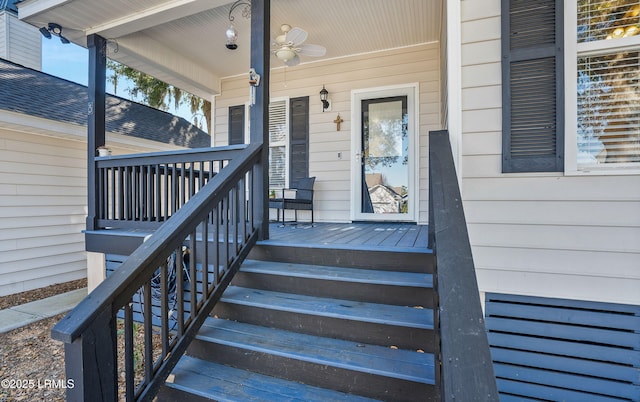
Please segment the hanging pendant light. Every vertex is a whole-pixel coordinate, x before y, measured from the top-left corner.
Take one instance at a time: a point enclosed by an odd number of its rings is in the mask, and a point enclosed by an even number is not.
[[[235,18],[232,14],[235,9],[239,6],[245,6],[242,10],[242,16],[247,19],[251,18],[251,4],[246,0],[238,0],[230,7],[228,18],[230,22],[230,26],[226,31],[226,45],[227,49],[234,50],[238,48],[237,42],[238,36],[238,32],[234,26],[233,22]]]
[[[227,49],[233,50],[237,49],[237,45],[238,33],[235,27],[234,27],[232,23],[228,29],[227,28],[226,35],[226,45]]]

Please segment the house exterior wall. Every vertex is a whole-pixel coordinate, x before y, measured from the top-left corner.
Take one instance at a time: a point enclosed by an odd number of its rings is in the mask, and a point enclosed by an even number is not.
[[[14,14],[0,10],[0,57],[21,65],[40,71],[42,66],[41,35],[37,28],[22,22]]]
[[[66,132],[56,132],[65,125],[41,119],[23,118],[24,126],[7,125],[7,121],[18,115],[0,117],[0,296],[43,287],[53,284],[87,277],[87,261],[83,233],[87,211],[86,127],[66,127]],[[149,152],[178,148],[155,142],[110,134],[107,141],[114,154]],[[50,132],[41,131],[48,124]]]
[[[272,64],[270,98],[310,96],[309,171],[311,176],[316,176],[314,203],[316,221],[346,222],[350,220],[351,196],[352,185],[349,174],[355,151],[351,150],[351,91],[372,88],[419,83],[419,167],[418,171],[420,187],[418,217],[420,224],[428,221],[428,165],[427,160],[428,148],[428,131],[441,128],[440,75],[440,47],[438,42],[370,54],[365,54],[332,60],[310,63],[288,68],[280,68]],[[214,114],[215,128],[214,140],[217,147],[228,143],[228,107],[248,102],[249,90],[246,75],[223,79],[221,96],[216,97]],[[324,84],[329,93],[331,111],[322,112],[319,92]],[[333,121],[338,113],[344,121],[339,133]]]
[[[86,277],[86,262],[83,233],[86,213],[86,168],[85,143],[27,134],[0,128],[0,219],[0,296]]]
[[[6,34],[8,22],[8,17],[6,12],[0,11],[0,58],[6,58],[7,46]]]
[[[640,176],[619,174],[574,176],[557,173],[502,174],[501,169],[501,12],[500,0],[461,1],[462,67],[462,190],[468,227],[481,291],[621,303],[640,304],[640,180]]]

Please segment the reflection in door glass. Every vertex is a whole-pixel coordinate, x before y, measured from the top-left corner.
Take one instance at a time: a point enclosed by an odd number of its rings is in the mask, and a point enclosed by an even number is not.
[[[362,212],[378,214],[408,214],[409,173],[408,164],[408,136],[407,129],[408,125],[407,102],[406,97],[388,98],[363,101],[362,137],[362,174],[363,178],[362,189]]]

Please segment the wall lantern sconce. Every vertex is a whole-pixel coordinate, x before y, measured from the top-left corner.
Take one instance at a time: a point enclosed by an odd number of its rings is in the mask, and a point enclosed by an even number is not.
[[[329,94],[324,85],[321,91],[320,92],[320,98],[322,103],[323,111],[323,112],[328,109],[329,109],[330,105],[329,101],[328,100],[328,94]]]
[[[51,40],[52,35],[59,37],[61,42],[64,44],[70,43],[70,41],[62,35],[62,28],[59,24],[53,23],[49,23],[47,27],[41,27],[39,30],[44,37]]]
[[[230,26],[226,31],[226,45],[227,49],[234,50],[238,48],[237,43],[238,33],[236,29],[233,24],[233,22],[235,19],[232,14],[235,9],[240,6],[245,6],[242,10],[242,16],[247,19],[251,19],[251,5],[249,1],[245,0],[238,0],[230,7],[228,18],[230,22]]]

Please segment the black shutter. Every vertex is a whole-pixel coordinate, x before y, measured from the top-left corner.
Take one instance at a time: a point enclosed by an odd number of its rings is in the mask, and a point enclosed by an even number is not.
[[[228,145],[244,144],[245,140],[245,135],[244,131],[245,125],[245,106],[243,105],[229,107],[228,137]]]
[[[502,77],[503,99],[503,172],[527,172],[564,171],[564,124],[563,49],[563,0],[502,0]]]
[[[296,187],[299,179],[305,178],[309,177],[309,160],[308,156],[309,142],[309,97],[300,97],[290,99],[290,150],[289,183],[290,187]]]

